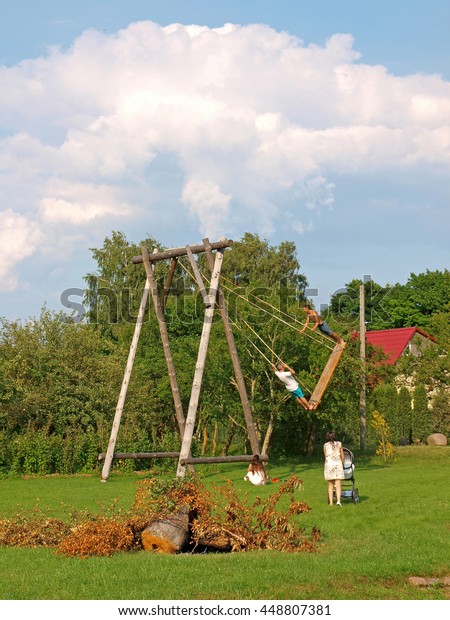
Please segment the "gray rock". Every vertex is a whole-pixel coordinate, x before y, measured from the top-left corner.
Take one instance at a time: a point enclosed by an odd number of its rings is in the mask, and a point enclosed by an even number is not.
[[[432,433],[434,434],[430,434],[427,438],[427,444],[431,446],[446,446],[448,442],[447,438],[444,434],[440,433]]]

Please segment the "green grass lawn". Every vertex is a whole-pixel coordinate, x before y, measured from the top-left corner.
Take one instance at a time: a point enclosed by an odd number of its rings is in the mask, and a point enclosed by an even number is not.
[[[444,599],[450,596],[448,589],[441,586],[419,589],[408,584],[408,576],[441,577],[450,574],[450,518],[448,484],[450,465],[450,447],[440,448],[419,446],[399,448],[397,461],[387,466],[374,456],[356,457],[355,477],[360,497],[359,505],[344,499],[342,508],[328,506],[322,461],[317,459],[286,463],[270,463],[270,475],[283,481],[293,472],[304,481],[303,491],[296,491],[298,498],[308,503],[313,510],[298,517],[308,529],[317,525],[324,535],[317,552],[293,554],[263,551],[248,553],[163,556],[145,552],[119,553],[112,557],[66,558],[47,548],[0,548],[0,598],[6,600],[18,599],[149,600],[235,600],[240,599],[319,600]],[[132,502],[137,482],[143,476],[114,474],[106,484],[101,483],[98,476],[54,477],[0,480],[0,518],[12,517],[15,513],[37,506],[51,517],[66,517],[76,510],[105,511],[117,500],[117,508],[127,509]],[[278,488],[277,483],[257,488],[244,482],[245,464],[199,466],[197,471],[206,485],[226,477],[251,499],[259,495],[264,499]]]

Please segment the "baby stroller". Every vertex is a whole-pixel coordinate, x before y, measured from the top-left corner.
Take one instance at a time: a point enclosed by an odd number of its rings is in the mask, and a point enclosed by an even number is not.
[[[348,449],[344,447],[343,449],[344,457],[344,475],[345,479],[341,483],[342,488],[341,497],[344,498],[351,498],[355,504],[359,503],[359,497],[358,490],[355,486],[354,469],[354,456],[352,452]]]

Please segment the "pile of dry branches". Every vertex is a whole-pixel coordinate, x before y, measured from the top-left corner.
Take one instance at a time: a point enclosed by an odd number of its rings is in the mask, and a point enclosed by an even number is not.
[[[132,551],[142,549],[142,533],[153,521],[167,518],[183,509],[189,512],[189,543],[183,551],[243,551],[259,549],[270,549],[288,552],[314,551],[320,538],[320,531],[315,527],[308,534],[298,521],[298,515],[311,510],[307,504],[296,500],[294,492],[302,486],[299,478],[293,475],[264,501],[258,498],[250,503],[240,498],[232,482],[227,481],[208,490],[198,479],[192,478],[164,481],[157,477],[139,482],[133,505],[128,512],[111,516],[99,515],[86,515],[83,522],[65,523],[57,519],[50,519],[41,514],[18,515],[13,519],[0,521],[0,545],[15,546],[54,546],[61,553],[67,556],[111,555],[119,551]],[[279,508],[280,499],[289,497],[288,507],[283,510]]]

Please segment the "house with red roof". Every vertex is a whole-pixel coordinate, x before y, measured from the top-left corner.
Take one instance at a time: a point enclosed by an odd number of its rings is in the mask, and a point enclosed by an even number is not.
[[[416,327],[409,327],[407,328],[401,328],[382,330],[366,331],[366,342],[370,344],[374,347],[379,347],[388,358],[383,362],[387,364],[395,365],[400,357],[407,352],[415,356],[419,356],[424,347],[436,342],[434,338],[422,330]]]

